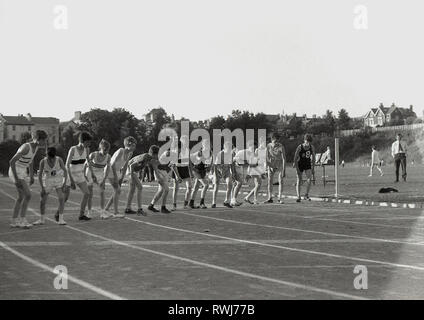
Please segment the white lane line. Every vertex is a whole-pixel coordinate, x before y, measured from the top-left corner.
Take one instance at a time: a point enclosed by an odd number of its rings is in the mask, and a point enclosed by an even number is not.
[[[124,219],[148,225],[171,230],[200,235],[204,236],[236,241],[243,243],[250,244],[267,247],[275,248],[289,251],[305,253],[309,254],[349,260],[358,261],[376,264],[380,264],[394,267],[410,269],[415,270],[424,271],[424,267],[415,266],[413,265],[401,264],[384,261],[362,258],[348,256],[323,252],[296,248],[284,246],[275,245],[247,240],[235,238],[216,235],[178,228],[147,222],[127,217]]]
[[[240,241],[224,240],[173,240],[169,241],[151,240],[122,240],[122,242],[133,245],[153,246],[160,245],[169,245],[173,246],[186,245],[231,245],[241,245]],[[109,246],[112,244],[107,241],[87,241],[75,243],[71,242],[39,241],[3,241],[3,243],[11,247],[46,247],[69,246],[76,246],[74,245],[83,246]],[[249,241],[274,244],[301,244],[334,243],[339,243],[343,244],[348,243],[372,243],[375,241],[370,241],[358,239],[315,239],[303,240],[304,239],[297,240],[295,239],[285,240],[253,239]]]
[[[416,242],[402,241],[390,239],[376,238],[360,236],[341,234],[337,233],[333,233],[318,231],[303,229],[286,227],[271,225],[261,224],[249,222],[246,222],[235,220],[218,218],[202,215],[193,214],[185,212],[179,212],[184,215],[192,216],[203,219],[208,219],[225,222],[246,225],[263,227],[267,228],[271,228],[284,230],[305,233],[318,234],[328,236],[332,236],[349,238],[366,240],[373,242],[383,242],[400,244],[417,245],[421,244]]]
[[[310,233],[323,235],[349,238],[358,239],[362,239],[377,242],[381,242],[401,244],[415,245],[422,246],[421,240],[417,240],[417,242],[404,241],[395,239],[388,239],[367,237],[334,233],[324,232],[295,228],[283,227],[279,226],[259,224],[226,219],[217,218],[206,216],[197,215],[188,213],[183,211],[176,212],[186,215],[191,215],[200,218],[211,219],[219,221],[227,222],[232,223],[237,223],[247,225],[258,226],[262,227],[279,229],[297,232]],[[213,212],[215,213],[224,212],[228,210],[220,211],[214,209]],[[126,203],[120,199],[119,202]],[[245,211],[254,212],[251,210],[247,210]],[[95,195],[93,196],[99,198],[99,197]]]
[[[348,294],[331,290],[323,289],[316,287],[272,278],[241,271],[220,266],[195,260],[174,255],[129,244],[92,233],[67,225],[66,228],[100,239],[137,250],[165,257],[176,260],[183,261],[188,263],[213,269],[241,276],[264,281],[270,282],[304,290],[316,292],[338,297],[359,300],[367,300],[367,298]],[[32,208],[27,209],[37,215],[39,214]],[[13,198],[10,194],[9,197]],[[75,202],[67,200],[69,202]]]
[[[124,298],[93,285],[87,282],[77,278],[69,274],[68,275],[68,280],[99,295],[114,300],[124,300]],[[34,266],[51,273],[56,274],[53,268],[49,266],[31,258],[25,255],[10,247],[6,244],[0,241],[0,247],[11,253]]]
[[[256,213],[261,214],[268,214],[280,216],[288,216],[292,218],[303,219],[321,221],[326,221],[335,222],[343,224],[354,224],[365,225],[382,227],[386,228],[405,229],[411,230],[412,229],[423,229],[420,227],[413,226],[409,227],[395,226],[383,224],[370,223],[345,220],[334,219],[318,218],[305,218],[304,216],[290,215],[282,213],[270,211],[267,211],[262,208],[261,207],[260,211],[256,210],[251,210],[245,207],[241,208],[242,207],[235,207],[234,209],[239,211],[242,210]]]
[[[69,246],[73,244],[70,242],[57,242],[51,241],[53,242],[41,241],[4,241],[3,243],[9,246],[14,247],[40,247],[59,246]]]

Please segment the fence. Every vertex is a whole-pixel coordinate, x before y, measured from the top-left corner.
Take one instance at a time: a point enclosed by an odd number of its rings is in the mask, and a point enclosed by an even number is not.
[[[406,131],[410,131],[415,130],[424,129],[424,123],[417,123],[419,124],[401,125],[396,126],[378,127],[371,128],[367,129],[369,130],[373,133],[379,132]],[[352,129],[350,130],[341,130],[340,133],[341,136],[351,136],[366,131],[366,129]]]

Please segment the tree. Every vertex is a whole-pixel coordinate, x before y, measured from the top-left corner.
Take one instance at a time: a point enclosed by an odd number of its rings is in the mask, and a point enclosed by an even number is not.
[[[20,145],[17,141],[13,140],[6,140],[1,143],[0,144],[0,171],[3,175],[7,175],[8,174],[9,166],[9,162],[10,160],[14,155],[18,149]]]
[[[336,122],[333,115],[333,112],[329,110],[327,110],[325,115],[323,117],[327,129],[326,129],[325,133],[333,135],[336,129]]]
[[[140,132],[143,132],[143,130],[140,131],[139,120],[129,112],[122,108],[116,108],[111,111],[104,110],[96,108],[98,109],[93,109],[81,115],[81,124],[76,128],[80,131],[88,131],[93,137],[93,141],[91,145],[91,149],[97,149],[97,146],[101,139],[104,139],[110,142],[111,146],[111,153],[121,147],[124,138],[130,135],[135,136],[136,138],[144,140],[144,137],[140,136]]]
[[[349,116],[347,111],[343,108],[339,110],[338,115],[337,123],[339,130],[346,130],[351,128],[351,119]]]

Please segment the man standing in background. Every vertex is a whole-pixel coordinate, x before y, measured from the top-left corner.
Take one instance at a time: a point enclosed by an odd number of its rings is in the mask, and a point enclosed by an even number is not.
[[[407,144],[402,141],[401,142],[402,136],[399,132],[397,135],[397,139],[392,145],[392,157],[394,158],[395,164],[395,170],[396,178],[395,182],[399,182],[399,167],[402,166],[402,177],[405,182],[406,180],[407,175],[406,170],[406,151],[407,153],[406,145]]]

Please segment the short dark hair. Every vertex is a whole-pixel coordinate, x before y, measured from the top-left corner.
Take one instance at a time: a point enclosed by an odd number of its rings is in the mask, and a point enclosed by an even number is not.
[[[111,146],[109,142],[107,140],[103,139],[102,139],[99,144],[99,145],[103,145],[106,151],[109,151]]]
[[[275,132],[274,131],[271,135],[271,140],[279,140],[280,138],[280,137],[279,133]]]
[[[87,132],[85,131],[83,131],[79,133],[79,142],[83,142],[90,141],[92,140],[92,136]]]
[[[129,136],[125,138],[124,141],[124,146],[127,147],[130,145],[134,145],[132,144],[136,145],[137,143],[136,139],[132,136]]]
[[[42,130],[36,130],[32,135],[33,139],[40,140],[46,140],[48,136],[46,132]]]
[[[49,147],[47,150],[47,156],[51,158],[54,158],[56,156],[57,152],[56,148],[54,147]]]
[[[153,145],[149,148],[149,152],[148,153],[152,155],[155,155],[159,153],[159,147],[157,145]]]
[[[304,140],[310,142],[314,141],[313,140],[312,135],[310,134],[305,134],[304,136]]]

